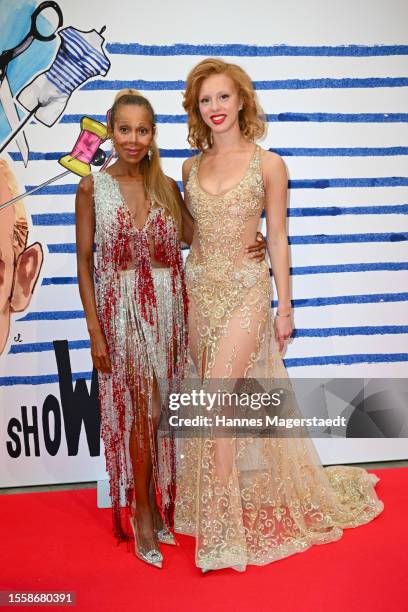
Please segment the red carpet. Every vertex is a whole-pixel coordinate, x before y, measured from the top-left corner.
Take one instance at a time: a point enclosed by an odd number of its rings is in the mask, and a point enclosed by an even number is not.
[[[126,545],[117,546],[111,534],[110,510],[97,510],[95,489],[88,490],[4,495],[0,497],[0,535],[1,539],[0,590],[43,591],[76,591],[77,602],[74,610],[94,611],[113,611],[126,610],[175,612],[210,610],[218,611],[333,612],[408,612],[408,468],[374,470],[381,479],[377,486],[378,494],[385,504],[385,511],[370,524],[345,531],[341,541],[319,546],[264,567],[249,566],[244,575],[229,569],[201,574],[194,564],[194,540],[188,537],[179,537],[180,547],[162,546],[166,562],[162,570],[150,568],[125,549]]]

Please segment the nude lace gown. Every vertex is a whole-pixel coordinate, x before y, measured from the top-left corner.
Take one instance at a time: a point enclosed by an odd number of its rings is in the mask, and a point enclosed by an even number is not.
[[[196,537],[196,565],[204,569],[218,569],[228,567],[243,570],[247,564],[262,565],[305,550],[311,546],[338,540],[343,530],[369,522],[383,510],[383,504],[377,497],[374,486],[378,479],[361,468],[340,466],[323,468],[310,438],[218,438],[207,433],[200,437],[178,440],[177,492],[175,515],[175,531]],[[261,381],[274,378],[290,382],[274,338],[271,305],[271,287],[268,262],[257,263],[244,258],[244,246],[253,242],[263,209],[264,197],[260,147],[256,146],[245,174],[235,187],[222,195],[211,195],[201,187],[197,176],[200,156],[195,159],[186,185],[195,222],[194,240],[186,265],[186,281],[189,300],[189,336],[190,350],[198,376],[209,389],[213,380],[247,377]]]

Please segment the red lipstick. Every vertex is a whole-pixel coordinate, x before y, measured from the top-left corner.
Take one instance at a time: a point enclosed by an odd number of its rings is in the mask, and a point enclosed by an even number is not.
[[[218,114],[210,116],[211,121],[215,124],[218,125],[223,123],[226,117],[226,115],[224,114]]]

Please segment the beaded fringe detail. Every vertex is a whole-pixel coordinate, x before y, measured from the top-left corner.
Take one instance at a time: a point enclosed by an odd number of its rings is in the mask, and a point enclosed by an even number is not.
[[[187,300],[180,247],[174,222],[160,207],[154,207],[149,224],[140,231],[134,228],[117,186],[107,173],[94,173],[94,181],[96,262],[95,289],[99,320],[105,334],[112,367],[112,374],[99,373],[99,391],[101,410],[101,435],[104,443],[106,464],[110,482],[114,534],[118,541],[130,540],[132,534],[123,527],[121,515],[121,489],[125,495],[126,514],[130,514],[134,495],[133,471],[129,450],[130,434],[134,423],[136,433],[138,454],[146,451],[147,444],[152,456],[153,474],[157,502],[166,528],[173,527],[175,484],[175,444],[170,435],[161,437],[157,444],[153,431],[153,382],[157,381],[162,412],[168,410],[167,398],[169,391],[179,388],[187,354]],[[162,264],[163,268],[151,268],[151,255]]]

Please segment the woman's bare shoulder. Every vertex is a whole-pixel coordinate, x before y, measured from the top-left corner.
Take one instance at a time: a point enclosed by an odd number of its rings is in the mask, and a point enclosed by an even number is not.
[[[93,195],[93,189],[94,187],[93,178],[92,174],[90,174],[86,176],[81,178],[80,182],[78,184],[78,193],[80,193],[86,195]]]
[[[287,174],[286,165],[282,157],[276,152],[263,149],[261,149],[262,170],[265,177],[279,177],[283,179],[287,179]]]
[[[263,165],[267,165],[269,167],[278,168],[286,165],[285,164],[283,158],[277,153],[273,151],[268,150],[261,148],[262,161]]]
[[[195,160],[200,156],[198,155],[194,155],[192,156],[187,158],[183,163],[182,169],[183,171],[183,175],[188,176],[189,172],[190,172]]]

